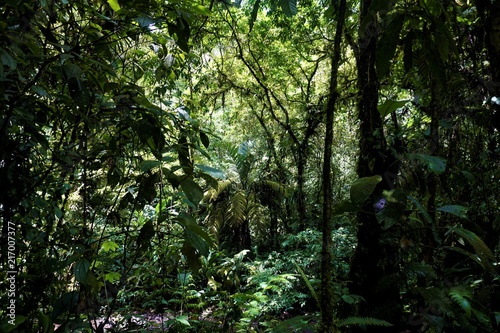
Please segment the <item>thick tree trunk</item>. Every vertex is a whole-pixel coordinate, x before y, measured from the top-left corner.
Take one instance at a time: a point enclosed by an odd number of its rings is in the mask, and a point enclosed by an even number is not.
[[[350,292],[362,296],[366,301],[359,304],[359,316],[382,319],[392,323],[393,327],[368,326],[366,330],[356,327],[352,328],[352,332],[399,332],[402,315],[402,309],[398,282],[399,278],[399,267],[397,258],[398,248],[397,243],[389,233],[393,230],[384,231],[377,220],[371,200],[369,199],[358,216],[358,245],[354,255],[350,273]],[[359,154],[357,173],[360,178],[375,175],[384,176],[388,171],[398,174],[392,170],[395,160],[387,150],[383,129],[382,120],[377,109],[378,99],[378,81],[375,65],[376,43],[378,35],[375,15],[373,20],[367,24],[365,31],[360,31],[357,60],[359,100],[358,105],[358,117],[360,125]],[[382,191],[393,189],[389,177],[382,177],[382,181],[375,190],[373,197],[381,195]],[[367,12],[372,0],[361,1],[360,23],[364,21],[372,13]]]

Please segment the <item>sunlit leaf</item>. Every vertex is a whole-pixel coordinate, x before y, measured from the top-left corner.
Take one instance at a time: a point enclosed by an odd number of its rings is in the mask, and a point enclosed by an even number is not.
[[[119,5],[117,0],[109,0],[107,1],[111,8],[115,11],[119,11],[121,9],[120,5]]]
[[[384,103],[378,106],[378,110],[382,118],[386,117],[389,114],[406,105],[410,100],[398,100],[400,101],[394,100],[386,100]]]
[[[221,170],[217,169],[207,166],[199,164],[196,164],[194,165],[205,173],[217,179],[225,179],[225,174]]]
[[[113,283],[120,280],[121,276],[121,274],[117,272],[110,272],[105,275],[105,281],[107,281],[111,283]]]
[[[198,4],[195,5],[194,4],[192,8],[194,13],[203,15],[208,16],[209,16],[212,14],[210,10],[206,7],[202,5]]]
[[[102,244],[102,249],[107,252],[110,251],[114,251],[119,248],[119,245],[116,243],[112,241],[107,241]]]
[[[183,325],[190,326],[190,324],[188,320],[188,317],[184,315],[180,316],[178,316],[174,319],[177,321],[183,324]]]

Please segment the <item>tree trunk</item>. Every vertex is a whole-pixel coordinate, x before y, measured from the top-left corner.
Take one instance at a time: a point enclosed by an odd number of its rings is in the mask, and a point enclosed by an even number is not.
[[[382,177],[382,181],[378,185],[373,194],[358,214],[358,245],[352,262],[350,274],[350,292],[362,296],[366,301],[359,304],[358,316],[371,317],[386,320],[395,326],[389,327],[368,326],[365,330],[354,326],[351,332],[399,332],[402,315],[402,307],[400,299],[398,280],[399,267],[397,258],[398,244],[389,233],[395,232],[390,229],[386,231],[382,229],[375,215],[372,202],[373,198],[380,196],[383,190],[390,190],[393,186],[388,177]],[[359,156],[357,171],[359,178],[375,175],[383,176],[389,171],[393,174],[398,174],[393,169],[395,159],[387,148],[383,130],[382,120],[377,108],[378,100],[378,88],[379,84],[375,67],[376,42],[378,35],[375,15],[367,12],[372,0],[366,0],[361,2],[360,22],[364,22],[368,15],[373,15],[372,19],[360,33],[358,41],[358,54],[357,59],[359,99],[358,106],[358,117],[360,125]]]
[[[340,50],[345,18],[346,6],[346,0],[341,0],[338,7],[337,22],[331,66],[330,89],[326,112],[324,155],[322,180],[323,192],[323,212],[321,229],[322,233],[321,272],[321,321],[319,332],[329,333],[338,331],[335,321],[334,311],[337,300],[334,292],[333,285],[332,226],[332,209],[333,203],[331,173],[331,160],[333,141],[333,128],[335,107],[338,96],[337,88],[338,80],[338,71],[340,62],[341,50]]]

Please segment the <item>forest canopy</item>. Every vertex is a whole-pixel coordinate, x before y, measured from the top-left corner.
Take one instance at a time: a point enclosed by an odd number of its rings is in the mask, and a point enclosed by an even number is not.
[[[500,141],[500,0],[303,0],[209,0],[43,0],[4,0],[0,6],[0,214],[2,220],[0,274],[0,332],[406,332],[498,332],[500,325]]]

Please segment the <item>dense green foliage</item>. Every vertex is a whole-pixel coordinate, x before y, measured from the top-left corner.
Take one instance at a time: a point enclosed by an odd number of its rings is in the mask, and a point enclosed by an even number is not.
[[[0,6],[0,217],[2,222],[0,274],[0,332],[9,332],[391,332],[497,332],[500,326],[500,211],[499,207],[500,179],[500,1],[379,0],[337,1],[256,0],[235,2],[192,0],[161,1],[97,0],[36,1],[6,0]]]

